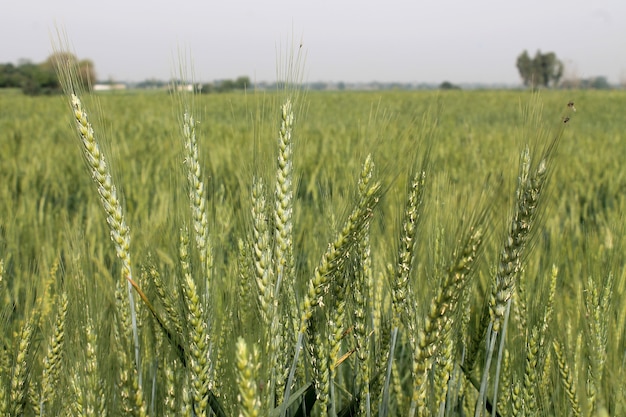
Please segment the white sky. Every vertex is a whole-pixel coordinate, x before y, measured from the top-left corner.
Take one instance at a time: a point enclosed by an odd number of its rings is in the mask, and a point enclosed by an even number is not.
[[[51,37],[56,25],[64,29],[77,56],[93,60],[99,79],[138,81],[150,78],[169,79],[177,63],[174,58],[181,47],[191,52],[197,80],[206,81],[247,75],[257,81],[275,81],[278,49],[285,51],[290,39],[295,38],[296,47],[302,39],[306,54],[305,81],[338,81],[361,82],[373,81],[428,82],[438,83],[447,80],[455,83],[470,82],[518,84],[520,80],[515,65],[516,57],[526,48],[532,56],[537,49],[554,52],[580,77],[604,75],[613,83],[626,78],[626,0],[306,0],[177,0],[173,1],[153,0],[14,0],[5,2],[0,9],[0,63],[16,62],[23,57],[41,63],[51,52]]]

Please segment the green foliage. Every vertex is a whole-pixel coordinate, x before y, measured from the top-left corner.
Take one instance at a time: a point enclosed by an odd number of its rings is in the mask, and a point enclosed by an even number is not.
[[[82,90],[90,90],[91,86],[96,80],[96,76],[93,62],[87,59],[80,61],[72,53],[57,53],[51,55],[42,63],[36,64],[29,61],[22,62],[16,66],[11,63],[0,64],[0,88],[20,88],[24,94],[33,96],[38,95],[43,95],[58,94],[62,92],[61,86],[57,74],[57,68],[61,65],[67,65],[68,62],[77,67],[76,78]]]
[[[235,90],[241,90],[241,91],[253,88],[249,76],[240,76],[234,80],[228,79],[223,80],[211,83],[203,84],[200,92],[205,94],[212,93],[222,93],[231,92]]]
[[[580,88],[589,88],[602,90],[603,89],[610,89],[611,87],[606,77],[602,76],[594,77],[587,79],[581,80],[581,84]]]
[[[562,62],[558,60],[555,53],[551,52],[543,54],[538,50],[533,58],[530,58],[526,49],[517,59],[516,65],[525,86],[529,86],[534,89],[540,86],[546,87],[553,86],[557,86],[563,74],[564,67]]]
[[[456,90],[460,89],[460,87],[448,81],[444,81],[439,85],[439,89],[444,90]]]
[[[0,410],[7,415],[397,415],[468,415],[498,406],[497,415],[621,415],[625,414],[626,295],[622,239],[626,176],[622,171],[625,123],[618,113],[626,104],[625,92],[547,92],[520,112],[519,102],[531,101],[519,92],[451,91],[374,93],[308,93],[306,97],[280,92],[263,95],[178,96],[180,104],[161,94],[83,97],[68,104],[56,97],[0,96],[0,324]],[[566,124],[561,117],[572,95],[578,111]],[[502,351],[485,349],[487,339],[502,341]],[[499,307],[509,301],[511,314],[506,321]],[[129,293],[130,258],[132,252],[134,288]],[[500,333],[487,332],[492,316]],[[564,126],[568,128],[559,142],[552,142]]]

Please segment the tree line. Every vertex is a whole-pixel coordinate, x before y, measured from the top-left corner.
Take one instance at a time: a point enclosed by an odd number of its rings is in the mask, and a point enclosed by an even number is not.
[[[64,52],[51,54],[43,63],[35,63],[26,60],[22,61],[16,65],[9,63],[0,64],[0,88],[20,88],[24,94],[32,95],[56,94],[61,92],[61,88],[56,69],[60,65],[70,65],[77,69],[77,79],[83,89],[90,90],[92,85],[96,79],[95,69],[92,61],[88,59],[80,60],[73,54]]]
[[[56,68],[60,65],[70,64],[77,69],[77,78],[83,89],[90,90],[96,79],[96,75],[93,62],[88,59],[79,60],[76,56],[70,53],[62,52],[52,54],[43,63],[35,63],[25,60],[15,65],[11,63],[0,64],[0,88],[18,88],[28,95],[36,95],[60,93],[61,89],[57,74]],[[565,80],[561,82],[564,71],[564,63],[559,60],[554,52],[543,53],[538,50],[532,58],[525,49],[517,58],[516,65],[524,86],[535,89],[541,87],[548,88],[561,86],[567,88],[611,88],[605,77],[597,77],[586,80]],[[251,85],[250,78],[246,76],[241,76],[233,80],[228,79],[194,86],[195,90],[200,93],[217,93],[249,89]],[[439,88],[445,89],[456,88],[453,84],[444,81]],[[149,85],[138,84],[139,88],[155,87],[153,81],[146,81]],[[160,87],[169,83],[161,82]]]
[[[538,50],[532,59],[525,49],[522,54],[518,56],[516,64],[518,70],[525,86],[531,87],[534,89],[540,86],[545,87],[554,87],[558,85],[560,80],[563,75],[564,65],[556,56],[554,52],[544,53]]]

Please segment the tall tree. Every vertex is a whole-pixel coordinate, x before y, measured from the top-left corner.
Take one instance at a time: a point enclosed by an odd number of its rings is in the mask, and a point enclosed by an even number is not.
[[[538,50],[532,59],[525,49],[523,53],[518,56],[516,65],[524,84],[533,88],[541,86],[545,87],[556,86],[563,75],[564,65],[556,56],[554,52],[543,54]]]
[[[86,90],[90,90],[92,86],[96,81],[96,75],[94,65],[91,60],[87,59],[80,61],[78,59],[74,54],[67,52],[56,52],[49,56],[46,61],[42,65],[46,68],[53,69],[58,73],[57,69],[61,66],[68,66],[74,68],[76,71],[76,76],[81,88]]]

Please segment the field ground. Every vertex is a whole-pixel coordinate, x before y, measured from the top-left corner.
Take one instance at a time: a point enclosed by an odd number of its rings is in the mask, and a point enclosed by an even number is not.
[[[508,345],[520,375],[524,374],[525,337],[543,316],[552,265],[558,268],[554,314],[545,337],[561,341],[572,369],[577,370],[577,394],[583,409],[608,410],[613,415],[626,412],[624,400],[626,369],[626,280],[624,274],[624,213],[626,201],[626,117],[626,91],[543,91],[538,98],[524,91],[447,91],[441,92],[309,92],[295,97],[293,234],[296,300],[302,300],[309,279],[358,198],[357,187],[363,163],[371,153],[384,192],[371,224],[372,275],[383,278],[396,261],[409,172],[429,154],[423,212],[411,281],[417,312],[424,317],[439,283],[433,277],[444,270],[457,244],[477,215],[487,209],[488,227],[468,309],[477,312],[489,297],[494,273],[513,210],[521,151],[529,144],[532,155],[538,155],[560,127],[567,102],[573,101],[577,110],[567,126],[552,165],[550,180],[524,261],[523,276],[527,302],[516,313],[518,331],[511,331]],[[240,281],[239,240],[250,244],[252,233],[252,178],[261,176],[273,194],[282,93],[250,94],[171,96],[164,94],[109,94],[85,99],[86,107],[122,199],[126,223],[130,228],[132,257],[136,274],[154,265],[169,286],[177,281],[180,227],[191,227],[180,110],[180,102],[192,103],[197,120],[199,157],[206,184],[215,281],[211,285],[216,334],[238,314],[255,314],[238,310]],[[0,94],[0,259],[3,263],[0,323],[4,326],[4,350],[12,353],[18,332],[32,311],[39,311],[42,349],[30,356],[41,358],[54,320],[55,303],[45,298],[65,287],[70,296],[68,340],[81,340],[82,319],[105,320],[115,302],[115,286],[120,274],[105,215],[75,132],[66,98]],[[543,414],[569,415],[571,393],[560,384],[557,360],[551,354],[553,392],[544,399]],[[261,341],[256,319],[241,319],[223,341],[225,355],[232,353],[237,335],[245,335],[248,342]],[[235,415],[235,395],[226,388],[222,397],[230,398],[229,414]],[[479,324],[479,315],[473,313],[464,341]],[[101,333],[100,355],[105,357],[110,335]],[[0,376],[10,378],[10,353]],[[150,287],[143,274],[139,286]],[[336,384],[350,386],[338,375]],[[582,339],[595,341],[578,348]],[[541,348],[552,352],[551,341]],[[102,370],[105,381],[114,377]],[[538,113],[543,122],[532,122]],[[41,364],[31,369],[41,373]]]

